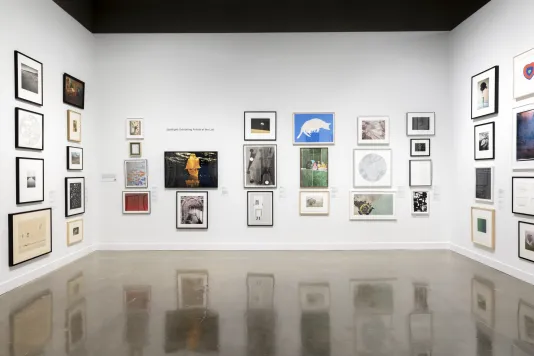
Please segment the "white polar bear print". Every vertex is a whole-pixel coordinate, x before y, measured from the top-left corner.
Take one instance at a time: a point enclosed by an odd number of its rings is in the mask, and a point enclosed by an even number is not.
[[[314,118],[307,121],[302,125],[300,133],[297,138],[297,141],[304,133],[307,137],[311,137],[311,133],[316,133],[320,131],[322,129],[326,130],[330,130],[330,126],[331,124],[317,118]]]

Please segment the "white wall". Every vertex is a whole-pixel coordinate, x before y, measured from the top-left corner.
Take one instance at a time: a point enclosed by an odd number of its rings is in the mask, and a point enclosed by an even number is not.
[[[96,208],[99,204],[99,187],[95,178],[97,161],[95,132],[98,127],[95,121],[95,90],[94,71],[95,41],[93,36],[52,1],[36,0],[0,0],[0,105],[0,170],[2,174],[0,184],[0,293],[15,287],[90,252],[95,241],[98,227]],[[53,253],[13,268],[8,268],[8,214],[53,207]],[[64,178],[68,176],[85,176],[89,195],[85,215],[85,241],[72,247],[66,247],[66,220],[64,216]],[[44,67],[44,106],[40,107],[15,100],[14,87],[14,53],[15,49],[43,63]],[[15,198],[15,157],[30,157],[45,158],[45,199],[43,203],[17,206]],[[41,152],[33,152],[15,149],[14,138],[14,107],[19,107],[45,114],[45,149]],[[67,108],[82,112],[83,145],[85,154],[84,173],[67,173],[66,168],[66,145],[75,145],[66,141],[66,122]],[[62,91],[62,78],[64,71],[86,82],[86,108],[82,111],[63,104]]]

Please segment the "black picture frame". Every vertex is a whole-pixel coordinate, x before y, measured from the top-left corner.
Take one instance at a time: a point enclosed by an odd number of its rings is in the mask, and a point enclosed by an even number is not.
[[[243,189],[276,189],[278,185],[278,180],[277,149],[277,144],[243,144]],[[274,175],[271,174],[272,172],[269,173],[272,181],[272,176],[274,176],[274,185],[252,185],[249,180],[247,184],[247,169],[249,168],[247,165],[253,157],[246,159],[247,155],[247,147],[250,151],[255,148],[274,148]]]
[[[200,191],[192,190],[182,191],[182,190],[176,192],[176,204],[175,225],[177,230],[207,230],[209,227],[209,191]],[[205,202],[206,200],[205,209],[205,216],[206,226],[204,227],[180,227],[178,221],[178,201],[180,194],[184,194],[185,193],[204,194],[206,195]]]
[[[44,67],[43,63],[21,52],[14,50],[14,66],[15,88],[15,98],[18,100],[35,105],[42,107],[44,104]],[[19,85],[18,74],[19,70],[18,61],[18,57],[19,55],[27,58],[40,64],[41,76],[41,103],[37,102],[26,99],[21,97],[19,91]]]
[[[8,241],[9,249],[9,266],[12,267],[22,264],[35,259],[51,253],[53,250],[53,229],[52,208],[45,208],[41,209],[16,213],[8,214],[8,237],[9,243]],[[44,210],[48,210],[50,215],[50,251],[23,261],[18,263],[14,263],[14,256],[13,252],[14,248],[13,237],[14,232],[13,221],[15,216],[20,215],[34,213],[42,211],[46,211]]]
[[[45,183],[44,178],[45,177],[44,172],[44,159],[36,158],[20,157],[16,157],[16,204],[18,205],[35,203],[39,203],[44,201],[44,187]],[[21,195],[20,197],[21,190],[20,183],[19,185],[20,179],[20,161],[23,160],[42,161],[42,175],[43,179],[42,190],[42,195],[43,199],[39,200],[31,201],[21,201]]]
[[[246,201],[247,207],[247,227],[273,227],[274,225],[274,192],[272,191],[247,191],[246,199],[248,200]],[[271,197],[271,224],[267,225],[251,225],[250,223],[248,211],[249,211],[249,198],[250,194],[254,194],[252,193],[266,194],[270,193]]]
[[[423,138],[419,139],[415,138],[416,139],[410,139],[410,157],[430,157],[431,155],[431,144],[430,139]],[[412,142],[414,141],[427,141],[428,147],[428,154],[422,155],[414,155],[412,149]]]
[[[84,158],[83,149],[82,147],[72,146],[66,146],[66,167],[68,171],[83,171],[83,164]],[[70,149],[72,149],[72,148],[81,150],[82,151],[81,162],[81,168],[79,169],[75,168],[71,168],[70,161],[71,163],[70,156]]]
[[[521,224],[533,225],[534,227],[534,223],[532,223],[524,221],[518,221],[518,228],[517,232],[518,238],[518,258],[519,258],[526,261],[533,262],[534,264],[534,260],[531,260],[527,258],[521,256],[521,238],[520,234],[521,228]]]
[[[278,133],[277,124],[277,112],[275,111],[245,111],[244,114],[244,125],[243,127],[244,141],[255,142],[272,142],[277,141],[277,131]],[[267,113],[272,114],[274,114],[275,127],[275,131],[274,134],[275,138],[273,139],[247,139],[246,129],[247,115],[252,113],[267,114]]]
[[[475,137],[476,133],[477,127],[489,125],[491,125],[492,136],[493,140],[492,141],[492,154],[491,158],[477,158],[477,145],[478,141],[474,136],[474,147],[473,145],[474,151],[474,160],[477,161],[490,160],[494,160],[495,158],[495,122],[487,122],[489,123],[485,123],[479,124],[474,126],[473,130],[473,134]]]
[[[65,195],[64,193],[65,199],[65,216],[66,218],[84,214],[85,212],[85,177],[66,177],[65,180]],[[68,188],[69,180],[72,179],[81,179],[83,180],[82,191],[81,191],[83,206],[83,211],[79,213],[69,215],[69,206],[68,201],[69,197],[68,192]]]
[[[35,151],[43,151],[44,149],[44,143],[45,139],[44,134],[44,125],[45,123],[44,118],[44,114],[43,114],[29,110],[17,107],[15,109],[15,148],[20,149]],[[20,142],[19,141],[19,126],[20,112],[22,111],[27,112],[41,117],[42,125],[42,134],[41,132],[42,141],[41,148],[36,148],[21,146]]]
[[[80,109],[84,109],[85,103],[85,82],[77,78],[66,73],[64,73],[63,78],[63,102],[66,104],[76,107]],[[75,102],[74,100],[70,99],[66,89],[67,85],[67,81],[68,79],[81,83],[82,89],[81,102],[79,103]]]
[[[470,94],[471,98],[470,103],[471,101],[471,119],[476,120],[488,117],[489,116],[498,114],[499,110],[499,65],[492,67],[485,70],[472,76],[471,79],[471,89]],[[495,70],[495,110],[492,112],[481,116],[473,117],[473,91],[474,90],[473,79],[478,76],[487,72],[492,71],[490,70]]]

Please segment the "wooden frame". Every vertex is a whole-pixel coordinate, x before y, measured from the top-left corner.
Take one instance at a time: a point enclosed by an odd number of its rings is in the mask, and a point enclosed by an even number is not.
[[[45,139],[44,134],[44,114],[39,113],[21,108],[17,107],[15,109],[15,148],[36,151],[40,151],[44,150],[44,143]],[[20,112],[25,112],[40,116],[41,124],[41,148],[34,148],[22,145],[19,138],[20,134],[19,128],[20,124]]]
[[[81,219],[78,219],[67,221],[67,234],[66,236],[67,240],[67,246],[71,246],[75,244],[83,242],[84,234],[84,220],[80,218]],[[79,224],[78,229],[79,227],[79,234],[81,234],[81,239],[80,239],[73,241],[71,236],[72,226],[75,224]]]
[[[82,141],[82,118],[81,113],[71,110],[67,110],[67,140],[71,142],[81,143]],[[74,120],[80,121],[79,122],[79,139],[75,139],[73,132],[71,132],[71,127],[74,127]],[[80,116],[78,117],[74,117],[75,115]]]
[[[32,260],[39,257],[43,256],[52,252],[53,243],[52,245],[53,238],[52,231],[52,208],[45,208],[47,209],[42,209],[11,214],[8,215],[9,247],[9,266],[12,267]],[[47,216],[46,216],[49,227],[47,242],[49,249],[45,249],[43,253],[39,253],[34,255],[31,255],[26,258],[20,257],[18,259],[14,252],[16,246],[19,246],[15,242],[15,237],[19,236],[20,232],[16,228],[15,223],[15,219],[19,216],[40,213],[45,214],[45,212],[48,212]]]
[[[471,207],[471,241],[475,244],[486,248],[493,249],[495,248],[495,210],[489,208]],[[484,211],[491,212],[491,226],[490,224],[492,234],[491,235],[490,240],[491,238],[490,245],[486,245],[476,242],[473,234],[474,228],[473,211],[478,210]]]
[[[63,103],[82,109],[84,109],[85,99],[85,82],[82,81],[66,73],[64,73],[63,78]],[[67,80],[69,79],[79,83],[82,87],[82,94],[81,103],[76,103],[72,101],[69,101],[69,98],[67,92]]]

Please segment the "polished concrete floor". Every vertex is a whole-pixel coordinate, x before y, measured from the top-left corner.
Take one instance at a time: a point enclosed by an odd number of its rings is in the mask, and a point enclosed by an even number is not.
[[[101,252],[93,254],[32,283],[0,296],[0,355],[21,356],[83,355],[114,356],[130,355],[327,356],[371,356],[408,355],[412,356],[467,355],[534,355],[534,287],[448,251],[425,252]]]

